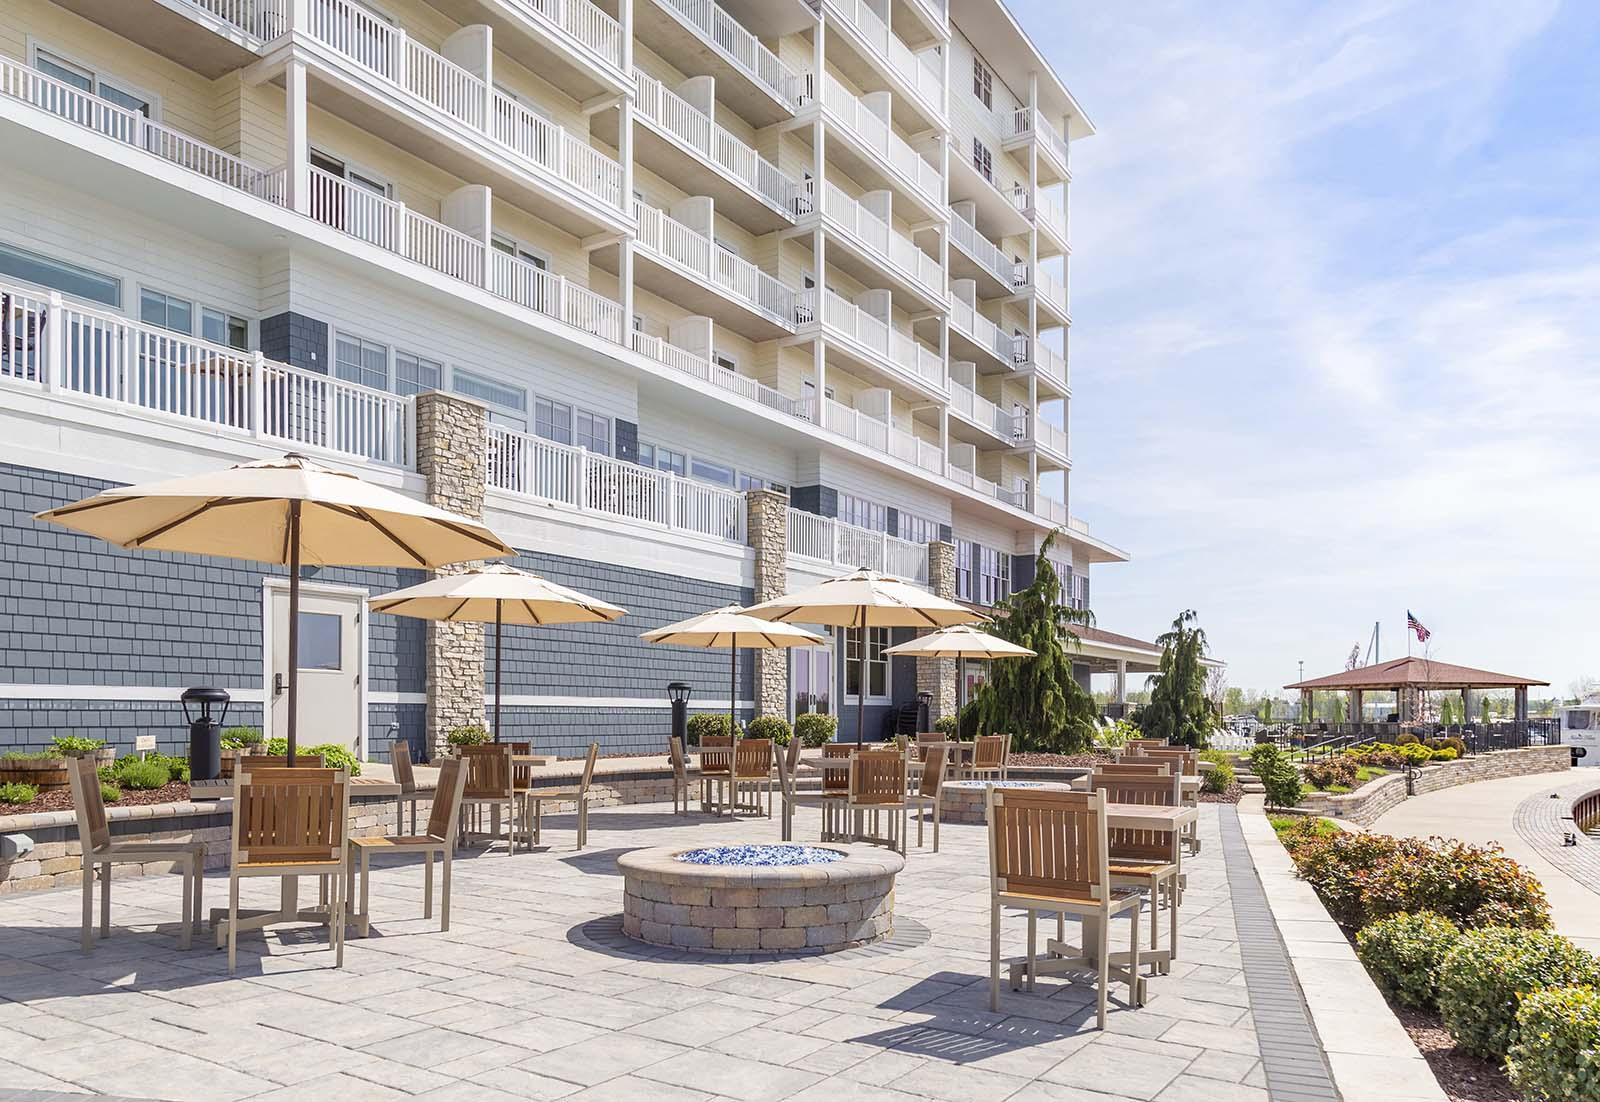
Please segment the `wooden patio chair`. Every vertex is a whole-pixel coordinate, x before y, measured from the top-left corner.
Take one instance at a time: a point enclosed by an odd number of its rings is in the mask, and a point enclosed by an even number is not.
[[[114,864],[171,861],[183,875],[183,908],[178,936],[180,948],[188,950],[192,944],[192,932],[200,927],[205,846],[203,842],[174,842],[168,843],[114,842],[111,838],[95,760],[90,756],[66,761],[82,854],[82,912],[81,947],[84,952],[92,951],[94,938],[93,889],[97,872],[101,880],[100,937],[110,937],[111,869]]]
[[[350,856],[345,895],[347,901],[351,898],[359,865],[360,885],[359,906],[350,916],[362,937],[367,936],[369,925],[370,858],[375,854],[424,854],[425,881],[423,918],[432,918],[435,855],[442,858],[441,914],[441,933],[449,930],[452,856],[460,820],[460,810],[467,774],[462,758],[449,758],[442,762],[425,833],[349,839]]]
[[[702,736],[700,749],[701,803],[703,811],[720,814],[721,804],[717,797],[719,790],[724,790],[730,784],[733,754],[733,737],[725,735]]]
[[[972,760],[965,772],[972,779],[991,779],[1002,780],[1006,779],[1011,740],[1010,734],[995,734],[979,737],[974,746]]]
[[[1105,1029],[1109,981],[1113,976],[1128,983],[1130,1003],[1142,1003],[1142,981],[1139,975],[1140,892],[1111,884],[1105,799],[1101,793],[1020,789],[990,788],[986,793],[991,875],[990,1009],[999,1012],[1001,917],[1003,907],[1023,908],[1029,916],[1026,963],[1012,965],[1008,973],[1013,990],[1023,974],[1031,991],[1037,975],[1091,968],[1097,971],[1097,1025]],[[1036,952],[1037,914],[1055,914],[1062,926],[1067,913],[1082,918],[1082,945],[1079,955],[1038,960]],[[1125,964],[1113,961],[1109,940],[1110,918],[1131,910],[1129,955]],[[1061,940],[1047,943],[1047,951],[1065,953],[1069,948]]]
[[[467,830],[465,824],[458,828],[457,837],[488,836],[491,845],[498,836],[498,815],[503,808],[508,822],[508,856],[516,851],[518,826],[524,822],[517,812],[521,804],[515,782],[512,746],[508,743],[487,744],[457,747],[457,755],[463,762],[466,769],[466,778],[460,812],[463,817],[486,808],[492,812],[494,829],[487,835]],[[531,841],[525,830],[523,840],[525,848],[531,848]]]
[[[672,787],[674,814],[687,814],[689,810],[689,782],[686,760],[681,739],[676,736],[669,736],[669,760],[672,771]]]
[[[853,818],[852,839],[859,840],[870,837],[863,833],[864,818],[870,813],[874,824],[870,841],[887,841],[898,853],[905,854],[909,804],[907,788],[907,753],[898,749],[858,751],[850,757],[849,783],[846,810]],[[878,834],[884,813],[888,813],[888,835]]]
[[[1118,829],[1109,830],[1110,870],[1113,885],[1137,887],[1148,894],[1150,906],[1150,944],[1151,962],[1164,972],[1177,954],[1181,850],[1171,831]],[[1093,789],[1103,794],[1107,803],[1176,807],[1182,804],[1180,777],[1176,775],[1143,776],[1110,775],[1097,770],[1092,779]],[[1168,948],[1158,960],[1159,914],[1164,892],[1169,910],[1170,927]]]
[[[933,819],[932,840],[932,849],[936,854],[939,850],[939,840],[942,785],[944,781],[946,747],[935,746],[924,749],[922,765],[917,791],[908,795],[907,800],[916,814],[918,830],[917,847],[923,847],[925,808],[931,809]]]
[[[850,834],[845,813],[850,785],[848,769],[823,769],[822,774],[822,795],[829,798],[822,805],[824,818],[822,833],[823,840],[846,838]],[[825,743],[822,748],[823,761],[847,760],[856,753],[855,745],[847,743]]]
[[[328,918],[331,947],[336,951],[335,967],[342,967],[346,900],[344,894],[348,864],[349,777],[343,770],[300,768],[240,768],[235,775],[227,934],[229,974],[235,972],[240,880],[245,878],[313,875],[328,878],[331,884]]]
[[[1126,746],[1139,749],[1167,748],[1171,745],[1167,738],[1140,738],[1127,740]]]
[[[766,794],[766,816],[771,818],[773,793],[772,776],[773,745],[770,739],[743,738],[735,745],[732,776],[731,808],[736,811],[740,806],[739,800],[740,790],[748,788],[753,798],[752,808],[759,811],[761,804],[760,793],[764,786]]]
[[[1102,763],[1094,766],[1094,772],[1112,776],[1172,776],[1172,769],[1167,762],[1152,762],[1129,758],[1116,763]]]
[[[778,794],[780,805],[780,832],[782,841],[793,841],[794,810],[798,807],[818,807],[824,816],[820,840],[827,841],[837,836],[837,827],[848,793],[847,786],[844,791],[817,791],[799,792],[796,787],[796,765],[799,755],[795,753],[777,756]]]
[[[1175,772],[1194,779],[1200,776],[1198,751],[1181,747],[1141,748],[1140,762],[1164,762]],[[1199,854],[1201,844],[1198,833],[1198,822],[1184,828],[1183,840],[1193,854]],[[1184,794],[1182,802],[1188,806],[1198,806],[1199,787],[1194,785]]]
[[[797,776],[803,744],[799,737],[791,735],[788,745],[784,748],[784,754],[780,756],[785,758],[790,777]]]
[[[241,755],[237,760],[236,771],[240,768],[246,769],[289,768],[288,755],[265,755]],[[321,755],[313,755],[297,752],[294,765],[295,768],[324,768],[325,764]]]
[[[418,796],[409,743],[397,738],[391,746],[390,755],[393,779],[400,787],[400,793],[396,798],[397,816],[395,828],[397,833],[404,829],[402,817],[405,803],[410,802],[410,833],[414,836],[417,832]]]
[[[533,844],[538,844],[541,836],[542,816],[542,803],[546,801],[567,801],[576,803],[578,819],[576,848],[581,851],[587,842],[589,789],[593,778],[599,751],[598,743],[592,741],[588,749],[584,768],[579,785],[575,787],[535,787],[525,791],[523,808],[524,830],[528,829],[530,818]]]

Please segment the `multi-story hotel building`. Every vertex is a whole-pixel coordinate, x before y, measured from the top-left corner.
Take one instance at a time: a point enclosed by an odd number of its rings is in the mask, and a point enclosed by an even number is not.
[[[518,632],[505,657],[507,731],[564,750],[599,736],[608,749],[661,745],[667,681],[691,683],[694,707],[727,707],[726,655],[643,645],[641,630],[866,565],[987,605],[1027,580],[1048,532],[1071,601],[1087,606],[1091,565],[1127,558],[1068,514],[1069,146],[1093,127],[1001,0],[79,0],[9,0],[0,10],[0,537],[1,745],[35,745],[55,733],[183,738],[177,695],[186,684],[218,684],[235,694],[229,723],[281,723],[285,606],[282,572],[240,562],[128,552],[34,523],[30,514],[115,484],[175,476],[292,450],[485,518],[530,568],[629,608],[618,624]],[[477,633],[365,613],[362,598],[421,579],[415,572],[329,569],[307,572],[302,728],[377,755],[397,736],[423,747],[482,712],[483,660]],[[853,635],[826,652],[764,655],[741,671],[740,707],[783,713],[827,707],[853,736],[855,694],[867,692],[869,737],[921,688],[948,709],[948,667],[883,658],[899,633],[869,631],[867,685],[859,685]],[[1108,638],[1088,662],[1140,658],[1134,641]]]

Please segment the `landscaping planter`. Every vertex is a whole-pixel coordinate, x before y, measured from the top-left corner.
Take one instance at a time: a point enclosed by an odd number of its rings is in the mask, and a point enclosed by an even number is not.
[[[65,789],[69,786],[67,759],[61,758],[0,759],[0,783],[21,783],[31,785],[43,792]]]

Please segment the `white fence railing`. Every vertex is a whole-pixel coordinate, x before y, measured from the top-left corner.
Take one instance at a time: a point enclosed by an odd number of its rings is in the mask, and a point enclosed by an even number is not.
[[[952,381],[950,385],[950,408],[980,428],[1007,442],[1016,442],[1020,428],[1013,414],[1002,411],[998,405],[962,384]]]
[[[1055,383],[1058,387],[1065,389],[1069,387],[1068,365],[1065,357],[1059,352],[1038,340],[1021,342],[1023,353],[1020,362],[1030,364],[1037,373]]]
[[[1016,364],[1017,342],[1014,336],[1006,333],[964,300],[952,297],[950,301],[950,322],[952,327],[989,353],[1010,365]]]
[[[719,54],[791,109],[797,107],[805,87],[805,78],[785,64],[747,29],[712,0],[662,0],[663,4],[677,13]]]
[[[758,381],[719,366],[701,354],[678,347],[659,337],[635,331],[633,338],[635,348],[652,359],[706,382],[801,420],[812,421],[809,404],[805,399],[791,397]]]
[[[832,182],[825,182],[823,213],[837,228],[853,236],[863,245],[906,277],[935,296],[942,291],[943,273],[938,261],[923,251],[909,238],[898,232],[886,221],[870,211]]]
[[[622,64],[622,32],[620,23],[589,0],[510,0],[514,5],[532,14],[542,21],[554,26],[571,39],[613,66],[620,68]]]
[[[910,335],[897,329],[834,292],[828,291],[824,294],[823,324],[830,332],[856,343],[879,359],[887,369],[941,391],[946,386],[944,365],[938,353],[923,346]],[[802,292],[801,314],[808,314],[814,292]]]
[[[943,455],[937,445],[921,439],[910,432],[831,399],[823,399],[824,428],[856,442],[936,474],[944,472]]]
[[[1068,143],[1056,127],[1051,124],[1042,113],[1025,107],[1019,107],[1013,110],[1011,126],[1011,137],[1033,137],[1048,156],[1052,157],[1063,174],[1070,175],[1070,156]]]
[[[523,496],[565,504],[584,511],[601,513],[741,544],[745,541],[746,508],[744,494],[640,466],[495,425],[488,432],[487,485]]]
[[[880,61],[937,114],[942,114],[943,92],[943,63],[937,51],[932,49],[917,55],[897,36],[865,0],[826,0],[828,9],[854,27],[867,42]]]
[[[1009,288],[1015,288],[1018,275],[1018,266],[1016,261],[1004,253],[997,245],[981,234],[973,224],[953,212],[950,222],[950,240]]]
[[[1036,292],[1042,301],[1047,302],[1063,314],[1068,313],[1068,299],[1066,285],[1048,273],[1036,268],[1033,281]]]
[[[860,100],[853,95],[830,73],[823,78],[823,103],[826,110],[873,152],[878,155],[923,198],[936,203],[940,200],[942,185],[940,169],[916,151],[893,130],[889,122],[873,112]]]
[[[713,240],[655,208],[636,200],[635,213],[639,223],[638,242],[640,246],[674,263],[741,300],[779,324],[794,327],[796,314],[796,291],[752,263],[724,249]]]
[[[277,38],[287,30],[287,11],[285,5],[267,0],[185,0],[186,3],[218,19],[261,43]]]
[[[927,546],[856,526],[838,520],[791,508],[788,512],[787,547],[789,553],[843,568],[863,568],[875,570],[926,585],[928,576]]]
[[[638,88],[636,108],[643,119],[660,127],[722,169],[747,189],[793,217],[796,213],[801,186],[745,143],[648,74],[636,69],[635,76]]]
[[[1053,233],[1064,246],[1068,241],[1068,222],[1065,210],[1050,193],[1042,189],[1034,193],[1034,219],[1040,227]]]
[[[1033,499],[1032,510],[1035,514],[1056,525],[1063,525],[1072,528],[1073,520],[1069,515],[1065,503],[1052,499],[1036,492]]]
[[[1068,444],[1068,436],[1065,430],[1035,416],[1031,424],[1031,438],[1039,447],[1064,460],[1069,457]]]
[[[64,301],[59,294],[47,294],[0,283],[0,380],[37,386],[44,391],[227,434],[329,451],[403,467],[412,462],[410,399],[265,359],[258,353],[244,352]]]

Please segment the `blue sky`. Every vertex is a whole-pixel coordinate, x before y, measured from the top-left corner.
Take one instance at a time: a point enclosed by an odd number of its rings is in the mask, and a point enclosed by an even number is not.
[[[1600,4],[1549,0],[1343,3],[1012,0],[1018,15],[1100,130],[1072,147],[1072,511],[1135,556],[1130,564],[1095,568],[1093,599],[1101,627],[1151,638],[1184,607],[1196,608],[1233,685],[1258,689],[1293,681],[1301,658],[1308,676],[1335,670],[1381,619],[1384,658],[1404,654],[1407,607],[1433,630],[1433,658],[1542,677],[1564,693],[1579,676],[1600,675],[1600,64]]]

